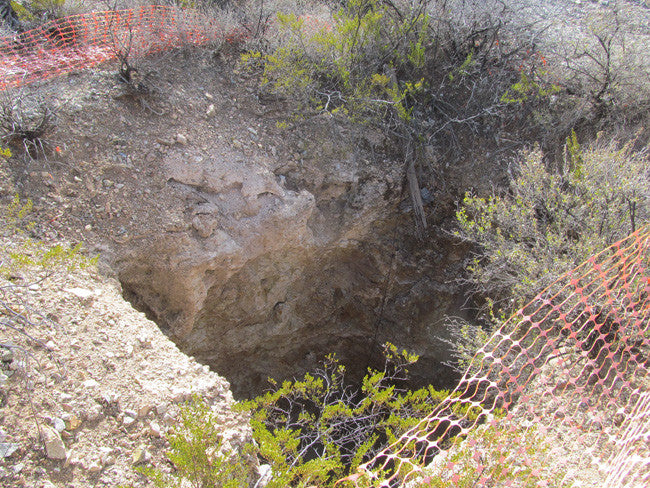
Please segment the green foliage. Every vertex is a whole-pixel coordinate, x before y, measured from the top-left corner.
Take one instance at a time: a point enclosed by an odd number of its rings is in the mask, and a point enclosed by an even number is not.
[[[34,266],[46,270],[51,270],[61,267],[69,271],[78,268],[82,269],[93,266],[97,263],[99,256],[88,258],[82,254],[83,247],[81,243],[67,247],[60,244],[49,245],[28,236],[34,231],[36,224],[28,218],[33,210],[33,202],[29,199],[22,201],[17,193],[9,205],[2,210],[2,222],[0,226],[0,233],[12,238],[14,244],[12,248],[4,249],[4,258],[0,263],[0,273],[7,276],[11,275],[21,268]]]
[[[212,410],[196,397],[182,409],[181,422],[168,436],[170,447],[168,457],[174,466],[171,474],[152,467],[138,469],[159,488],[170,487],[247,487],[260,480],[251,478],[250,456],[257,456],[260,463],[269,465],[271,475],[264,485],[270,488],[352,486],[350,481],[338,482],[414,426],[450,395],[448,391],[437,391],[430,387],[414,391],[399,388],[399,383],[406,378],[407,368],[418,358],[388,344],[385,349],[386,363],[383,371],[369,370],[358,390],[345,383],[345,368],[331,355],[324,361],[324,368],[295,381],[272,382],[272,391],[239,405],[239,409],[250,412],[254,441],[238,453],[223,451],[223,434]],[[564,475],[560,472],[546,473],[548,443],[533,428],[525,430],[509,427],[503,418],[505,413],[497,409],[491,417],[499,421],[486,424],[456,438],[444,441],[448,451],[442,462],[454,462],[454,469],[437,470],[436,475],[428,474],[413,487],[472,487],[481,476],[494,483],[518,481],[518,486],[532,487],[545,478],[555,487],[569,487],[560,482]],[[458,403],[448,414],[473,424],[482,421],[483,410],[475,405]],[[370,480],[356,479],[356,486],[371,486]],[[407,472],[399,472],[397,477],[405,476]]]
[[[436,391],[432,387],[411,391],[398,387],[406,379],[407,369],[418,358],[391,345],[385,345],[386,363],[383,371],[370,370],[358,389],[345,382],[345,368],[331,355],[324,361],[324,369],[305,375],[303,379],[278,383],[271,381],[272,390],[237,407],[250,413],[254,441],[238,453],[222,453],[222,433],[213,412],[197,398],[183,408],[179,426],[167,436],[171,446],[168,457],[175,467],[171,474],[152,467],[138,469],[159,488],[189,486],[200,488],[249,486],[247,481],[250,476],[250,456],[258,456],[260,463],[270,465],[272,475],[266,486],[273,488],[320,486],[333,486],[336,481],[355,470],[361,463],[370,459],[380,450],[416,424],[450,394],[446,391]]]
[[[334,14],[332,26],[324,26],[314,33],[309,32],[305,25],[305,20],[292,13],[277,15],[283,41],[272,52],[265,54],[254,52],[245,54],[241,59],[248,65],[261,63],[264,69],[263,83],[269,85],[273,90],[297,101],[300,110],[311,109],[342,114],[360,120],[364,117],[384,116],[388,110],[402,120],[409,120],[412,109],[411,100],[426,86],[421,71],[425,64],[426,50],[430,40],[428,33],[429,16],[421,10],[414,9],[402,17],[394,15],[387,4],[378,0],[352,0]],[[404,75],[400,79],[388,75],[397,71]]]
[[[243,407],[251,412],[251,422],[262,462],[270,464],[274,475],[268,487],[307,486],[311,485],[331,486],[334,481],[354,471],[363,462],[368,460],[380,449],[411,428],[449,394],[445,391],[437,391],[430,387],[414,391],[402,389],[398,386],[405,378],[408,366],[416,361],[418,357],[397,350],[396,346],[386,345],[386,364],[383,371],[369,370],[358,390],[345,384],[345,368],[331,355],[324,362],[324,369],[304,376],[302,380],[286,381],[279,385],[274,383],[272,391],[248,402]]]
[[[65,15],[65,0],[29,0],[22,3],[11,1],[11,5],[21,21],[44,21],[59,18]]]
[[[604,248],[627,235],[650,218],[650,188],[647,151],[633,151],[634,141],[620,147],[616,143],[604,144],[599,140],[587,149],[582,149],[573,133],[567,140],[564,162],[558,170],[547,169],[539,149],[524,153],[519,162],[517,174],[512,180],[509,191],[485,198],[467,193],[457,216],[459,227],[458,236],[478,244],[481,250],[469,265],[470,278],[478,293],[491,299],[495,313],[509,313],[518,308],[559,277]]]
[[[181,411],[179,426],[166,435],[171,448],[167,455],[174,467],[172,474],[152,467],[138,467],[137,470],[151,480],[156,487],[161,488],[171,487],[178,488],[239,488],[248,486],[247,480],[248,472],[245,464],[235,453],[224,451],[223,436],[220,425],[210,407],[198,397],[194,397]]]
[[[537,75],[538,80],[534,79],[531,75],[528,75],[522,70],[520,74],[520,80],[511,85],[501,97],[501,101],[505,103],[523,103],[531,99],[544,99],[560,91],[560,87],[552,84],[547,86],[539,80],[539,72]]]

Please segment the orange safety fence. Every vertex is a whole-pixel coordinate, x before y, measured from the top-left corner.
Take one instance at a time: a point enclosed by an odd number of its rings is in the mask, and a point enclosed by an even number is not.
[[[0,90],[51,78],[71,71],[91,67],[106,61],[126,56],[130,59],[185,45],[201,45],[214,41],[225,40],[230,42],[246,37],[242,28],[227,30],[214,20],[196,11],[162,6],[152,5],[138,8],[81,14],[53,20],[35,29],[8,37],[0,38]]]
[[[650,314],[650,227],[646,226],[592,258],[557,281],[509,319],[477,354],[454,392],[424,420],[338,485],[430,487],[650,487]]]

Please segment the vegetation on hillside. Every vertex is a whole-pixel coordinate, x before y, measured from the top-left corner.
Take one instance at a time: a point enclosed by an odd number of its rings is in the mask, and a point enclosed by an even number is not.
[[[520,18],[509,2],[433,0],[350,0],[333,6],[331,16],[322,21],[311,21],[288,10],[271,19],[263,3],[241,7],[254,38],[241,58],[243,65],[260,74],[261,88],[290,101],[295,120],[325,113],[365,127],[373,125],[392,138],[395,153],[401,158],[420,235],[428,225],[420,188],[424,180],[442,174],[442,168],[474,157],[479,146],[485,158],[509,170],[509,186],[486,195],[467,192],[457,212],[457,236],[476,245],[466,279],[486,304],[485,323],[496,323],[586,258],[648,222],[650,215],[650,180],[646,134],[630,135],[646,120],[643,109],[649,106],[647,79],[627,76],[627,69],[638,65],[619,23],[619,9],[594,20],[573,50],[545,52],[534,20]],[[169,434],[171,470],[142,470],[158,486],[259,486],[259,480],[250,478],[253,457],[268,467],[266,486],[331,486],[414,425],[447,395],[430,388],[411,392],[402,386],[414,357],[389,347],[384,371],[370,371],[358,389],[346,383],[345,368],[330,357],[322,369],[299,380],[274,385],[270,392],[247,403],[256,442],[241,455],[229,452],[211,411],[197,399],[186,409],[179,426]],[[485,335],[462,325],[459,355],[467,361]],[[17,138],[15,126],[7,123],[16,111],[4,108],[2,142]],[[457,461],[467,463],[467,486],[473,486],[476,475],[468,451],[457,451]],[[60,1],[30,3],[18,14],[31,21],[29,7],[64,5]],[[9,215],[22,219],[24,207],[18,198]],[[481,435],[491,457],[499,459],[488,435]],[[427,479],[426,486],[451,486],[448,479]],[[129,63],[122,60],[124,76],[130,82]],[[264,36],[275,22],[278,36]],[[62,251],[65,262],[79,251]],[[46,111],[32,122],[49,121]],[[18,256],[33,256],[23,249]]]
[[[544,162],[543,154],[538,148],[523,152],[514,165],[510,187],[483,198],[468,192],[457,214],[459,229],[456,235],[479,245],[478,249],[468,268],[470,272],[469,280],[478,294],[488,298],[491,310],[496,315],[507,315],[518,309],[561,276],[594,255],[650,221],[650,173],[647,148],[634,151],[635,139],[622,145],[614,141],[607,142],[599,139],[585,149],[580,148],[574,132],[567,140],[565,156],[559,167],[549,168]]]

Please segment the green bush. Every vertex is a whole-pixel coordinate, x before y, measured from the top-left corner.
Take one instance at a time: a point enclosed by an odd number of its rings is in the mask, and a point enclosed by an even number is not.
[[[250,471],[242,459],[237,457],[237,453],[224,450],[223,435],[219,424],[209,406],[196,396],[181,410],[180,425],[167,434],[170,450],[167,455],[174,468],[171,473],[166,473],[161,470],[150,467],[140,467],[136,469],[150,479],[157,488],[171,487],[182,488],[189,486],[193,488],[239,488],[248,486],[247,479]]]
[[[377,0],[352,0],[332,16],[332,25],[325,25],[313,32],[307,25],[307,20],[292,13],[276,15],[283,41],[269,53],[251,52],[242,56],[245,62],[262,60],[264,71],[262,82],[274,91],[294,100],[300,110],[326,111],[344,114],[358,120],[372,119],[390,112],[405,120],[410,118],[412,107],[408,99],[423,88],[424,46],[430,41],[428,33],[428,16],[423,8],[405,9],[403,18],[396,16],[388,4]],[[401,80],[390,74],[397,71],[402,75]]]
[[[0,210],[0,235],[11,238],[11,245],[4,246],[0,251],[0,275],[10,277],[23,267],[35,267],[48,273],[52,272],[57,269],[64,269],[70,271],[77,268],[81,269],[93,266],[97,263],[99,256],[88,258],[82,254],[83,245],[79,243],[69,246],[58,244],[50,245],[32,237],[35,230],[36,224],[32,219],[33,204],[30,199],[23,201],[16,193],[10,204]]]
[[[169,435],[170,449],[168,456],[175,468],[171,474],[152,468],[139,469],[159,487],[178,487],[189,481],[196,488],[249,486],[250,456],[257,456],[259,463],[269,465],[271,475],[266,486],[270,488],[333,486],[336,481],[353,472],[361,463],[369,460],[380,450],[416,424],[450,394],[446,391],[437,391],[430,387],[414,391],[399,386],[407,379],[408,367],[418,358],[387,344],[384,371],[369,371],[359,389],[349,385],[345,378],[345,368],[331,355],[325,360],[323,368],[298,380],[272,384],[272,390],[238,407],[250,413],[254,442],[243,448],[239,456],[219,456],[222,434],[209,408],[197,398],[184,409],[179,427]]]
[[[415,425],[450,393],[435,390],[431,387],[413,391],[399,387],[407,377],[409,365],[416,361],[417,357],[397,350],[395,346],[387,345],[385,349],[386,363],[383,371],[369,370],[359,390],[345,383],[345,367],[332,356],[327,358],[323,369],[298,381],[287,381],[280,385],[274,385],[272,391],[245,404],[244,407],[252,412],[251,423],[259,450],[258,455],[261,461],[271,466],[273,477],[267,486],[281,488],[289,486],[331,486],[337,480],[355,471],[360,464],[372,458],[376,453]]]
[[[66,14],[66,9],[65,0],[30,0],[20,3],[12,1],[11,5],[21,21],[34,22],[43,22],[62,17]]]
[[[563,163],[556,169],[548,169],[540,150],[524,152],[519,160],[508,190],[485,197],[467,193],[457,215],[459,237],[477,244],[478,251],[468,267],[471,283],[478,294],[487,298],[492,313],[499,315],[508,314],[519,308],[562,275],[647,222],[650,217],[650,180],[647,149],[634,151],[635,140],[621,146],[614,142],[608,144],[599,139],[587,149],[581,149],[573,133],[567,140]]]
[[[379,0],[349,0],[332,15],[330,23],[316,22],[316,29],[308,17],[281,13],[277,15],[279,33],[265,49],[248,52],[242,58],[245,65],[261,70],[262,88],[284,97],[294,104],[296,119],[326,112],[363,125],[373,125],[382,129],[391,139],[396,158],[403,159],[418,230],[427,227],[420,187],[433,184],[428,179],[443,163],[447,166],[472,157],[478,143],[483,147],[501,143],[503,133],[516,133],[514,147],[521,146],[524,140],[519,137],[537,125],[531,110],[553,89],[536,74],[534,44],[525,36],[519,36],[521,29],[507,30],[512,11],[502,3],[473,1],[460,3],[432,0],[386,2]],[[501,97],[526,74],[538,93],[513,104]],[[513,143],[508,142],[508,150],[512,151]]]

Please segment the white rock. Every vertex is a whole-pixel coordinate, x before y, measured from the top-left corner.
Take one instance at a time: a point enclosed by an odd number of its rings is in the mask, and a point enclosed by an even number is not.
[[[63,419],[56,417],[51,420],[56,431],[61,432],[66,429],[65,428],[65,423]]]
[[[115,460],[114,456],[113,455],[113,449],[109,447],[104,446],[99,448],[99,452],[100,460],[103,465],[114,464]]]
[[[67,455],[65,446],[58,431],[48,426],[42,425],[41,428],[41,432],[46,450],[47,457],[51,459],[66,459]]]
[[[86,388],[94,388],[98,386],[99,384],[96,380],[92,379],[88,379],[88,380],[83,381],[82,385]]]
[[[152,421],[149,425],[149,432],[151,436],[156,437],[161,437],[161,433],[162,433],[160,425],[156,422]]]
[[[186,145],[188,142],[188,140],[186,136],[180,133],[176,135],[176,140],[178,143],[182,145]]]
[[[73,399],[73,396],[67,393],[61,393],[60,397],[60,401],[65,403]]]
[[[91,460],[87,465],[85,465],[86,470],[91,473],[96,473],[100,471],[101,471],[102,467],[100,463],[95,460]]]
[[[258,468],[259,479],[255,485],[261,488],[266,487],[272,476],[272,469],[270,465],[266,464],[261,464]]]
[[[140,444],[137,449],[133,452],[132,459],[132,464],[137,465],[146,463],[151,459],[151,455],[146,449],[145,444]]]
[[[74,295],[82,299],[86,299],[89,298],[94,295],[94,292],[90,290],[82,288],[76,287],[72,287],[74,288],[64,288],[64,292],[65,291]]]
[[[214,104],[210,104],[207,109],[206,111],[206,115],[209,117],[210,117],[214,116],[216,112]]]

